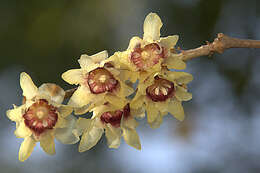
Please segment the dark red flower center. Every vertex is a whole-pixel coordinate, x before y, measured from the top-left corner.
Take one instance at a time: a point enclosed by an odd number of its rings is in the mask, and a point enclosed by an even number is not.
[[[130,115],[130,108],[128,103],[123,109],[123,112],[122,110],[110,111],[103,113],[100,118],[102,122],[107,124],[108,123],[115,127],[120,127],[120,123],[121,123],[122,116],[124,116],[124,118],[128,118]]]
[[[167,100],[169,98],[173,97],[174,91],[174,83],[165,79],[159,78],[157,75],[154,80],[154,83],[150,86],[146,88],[146,93],[147,95],[152,101],[157,102],[161,102]]]
[[[152,43],[147,45],[145,45],[142,49],[140,45],[140,44],[136,46],[131,54],[130,59],[133,64],[140,70],[146,70],[159,62],[160,58],[165,58],[166,53],[165,52],[166,50],[162,47],[156,43]]]
[[[103,68],[97,68],[89,72],[87,79],[87,83],[89,87],[91,92],[94,94],[98,94],[106,92],[111,92],[118,87],[118,82],[114,77],[107,69]]]
[[[29,107],[23,116],[25,125],[33,131],[36,135],[40,135],[42,133],[47,129],[53,129],[58,119],[57,108],[53,106],[48,104],[48,101],[44,99],[41,99],[37,101]]]

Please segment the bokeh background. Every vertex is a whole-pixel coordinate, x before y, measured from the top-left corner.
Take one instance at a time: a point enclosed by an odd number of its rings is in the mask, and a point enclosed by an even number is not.
[[[193,94],[193,100],[184,103],[186,114],[186,120],[180,123],[170,116],[165,117],[163,125],[159,129],[151,130],[145,121],[141,121],[138,130],[142,144],[142,151],[137,151],[123,142],[119,149],[108,149],[104,136],[96,147],[85,153],[77,153],[77,145],[62,145],[57,142],[55,156],[48,156],[37,146],[29,159],[23,163],[18,162],[18,151],[22,139],[18,139],[14,136],[15,124],[6,118],[5,112],[15,104],[20,105],[22,93],[19,84],[19,74],[23,71],[28,72],[38,86],[42,83],[49,82],[57,83],[65,89],[71,88],[59,76],[68,69],[79,67],[77,60],[81,54],[86,53],[90,55],[106,49],[111,56],[115,51],[126,49],[130,38],[135,35],[142,36],[142,26],[145,16],[150,12],[157,12],[164,24],[161,32],[163,36],[178,34],[180,38],[178,45],[183,49],[195,48],[207,41],[212,41],[218,32],[222,32],[228,35],[241,38],[260,39],[260,3],[256,0],[131,0],[95,0],[91,1],[75,0],[49,0],[39,1],[1,0],[0,5],[0,126],[0,173],[26,173],[30,172],[45,173],[72,173],[91,172],[98,173],[102,172],[121,173],[143,172],[158,173],[260,173],[260,167],[260,71],[260,50],[254,49],[239,49],[227,50],[224,54],[198,58],[187,63],[187,71],[194,75],[194,81],[188,86]]]

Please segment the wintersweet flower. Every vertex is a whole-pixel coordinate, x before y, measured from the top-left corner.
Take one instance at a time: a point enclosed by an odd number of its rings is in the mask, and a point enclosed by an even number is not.
[[[164,69],[161,73],[157,73],[152,76],[148,78],[142,83],[138,85],[138,90],[135,96],[130,105],[134,109],[139,109],[143,107],[146,111],[147,115],[147,120],[149,124],[152,128],[158,128],[163,121],[163,117],[169,113],[173,115],[177,119],[181,121],[184,119],[184,111],[182,105],[182,101],[187,101],[192,98],[192,94],[187,91],[186,84],[190,82],[194,78],[189,73],[183,72],[176,72],[165,70]]]
[[[107,51],[103,51],[91,56],[86,55],[82,55],[79,60],[80,69],[75,69],[69,70],[62,74],[62,78],[67,82],[71,84],[79,85],[79,86],[70,99],[68,105],[76,108],[75,111],[76,114],[84,114],[95,106],[104,104],[106,102],[116,102],[120,103],[122,99],[129,95],[133,92],[133,89],[124,83],[124,82],[120,77],[120,71],[116,69],[113,65],[105,61],[108,56]]]
[[[172,52],[171,50],[176,44],[178,40],[178,35],[174,35],[166,37],[160,37],[160,30],[163,25],[159,16],[155,13],[151,13],[146,16],[143,27],[144,34],[142,39],[136,36],[131,39],[128,47],[126,51],[122,52],[117,52],[110,58],[114,60],[113,61],[117,62],[118,68],[126,68],[131,71],[128,75],[131,81],[132,78],[133,82],[136,78],[143,78],[137,76],[144,72],[149,73],[144,76],[148,76],[152,72],[157,72],[161,70],[161,65],[167,66],[170,69],[177,69],[181,70],[186,68],[186,64],[182,60],[180,55]]]
[[[95,146],[102,136],[104,132],[107,139],[108,147],[111,148],[118,148],[120,145],[120,140],[122,135],[127,144],[135,148],[140,150],[141,146],[139,138],[137,133],[135,129],[138,125],[138,124],[134,117],[131,113],[130,108],[128,103],[123,108],[117,105],[113,105],[107,102],[106,104],[98,106],[93,109],[93,116],[91,119],[79,118],[77,123],[78,125],[79,133],[83,133],[80,143],[79,148],[79,152],[83,152],[90,149]]]
[[[18,107],[14,105],[14,108],[7,111],[7,115],[9,119],[16,122],[16,127],[15,134],[17,138],[24,138],[19,151],[19,161],[25,161],[29,157],[33,150],[37,142],[40,142],[40,145],[46,153],[51,155],[55,154],[55,147],[54,138],[65,144],[73,144],[79,141],[79,137],[77,136],[76,131],[75,125],[76,121],[70,114],[72,112],[72,108],[61,104],[64,98],[65,93],[63,89],[58,86],[50,83],[42,84],[38,89],[34,84],[29,75],[23,72],[20,76],[20,84],[23,91],[24,101],[22,105]]]

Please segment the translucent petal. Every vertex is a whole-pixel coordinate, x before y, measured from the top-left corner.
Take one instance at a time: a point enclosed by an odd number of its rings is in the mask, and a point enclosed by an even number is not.
[[[27,160],[27,159],[31,154],[36,144],[36,141],[31,137],[26,137],[22,143],[19,150],[19,160],[23,162],[23,161]]]
[[[86,105],[90,103],[93,97],[88,88],[84,86],[79,86],[77,90],[74,93],[70,99],[68,103],[69,106],[74,107],[81,107]]]
[[[163,116],[159,113],[155,120],[153,122],[149,123],[149,124],[152,129],[159,128],[163,121]]]
[[[141,150],[141,145],[139,137],[136,131],[136,130],[133,129],[123,128],[123,135],[124,139],[128,145],[129,145],[139,150]]]
[[[31,99],[35,96],[37,95],[38,89],[33,82],[31,78],[27,73],[23,72],[20,75],[20,84],[23,91],[23,96],[27,97],[25,98],[27,99]]]
[[[72,69],[70,70],[69,70],[63,73],[61,77],[62,77],[62,79],[72,85],[73,84],[75,84],[76,85],[84,82],[84,74],[82,69]]]
[[[143,107],[144,101],[145,97],[144,99],[145,96],[141,95],[139,97],[136,95],[132,101],[131,100],[130,107],[134,109],[139,109],[137,108]]]
[[[179,36],[177,35],[172,35],[174,36],[170,36],[161,38],[160,39],[159,43],[164,47],[168,49],[173,48],[176,44],[179,38]]]
[[[65,95],[65,91],[62,88],[55,84],[49,83],[45,83],[40,86],[38,91],[41,96],[41,94],[49,96],[51,100],[52,101],[59,104],[62,103]]]
[[[162,23],[160,18],[157,14],[153,13],[151,13],[147,15],[145,19],[143,28],[144,32],[143,39],[149,42],[151,42],[159,40],[160,36],[160,30],[163,24]]]
[[[192,94],[186,91],[187,90],[181,87],[177,86],[176,89],[175,93],[175,97],[180,101],[187,101],[192,99]]]
[[[58,111],[60,115],[60,116],[65,117],[66,117],[72,113],[73,109],[72,107],[65,105],[61,105],[58,107]]]
[[[18,107],[14,106],[14,109],[11,109],[6,112],[7,117],[11,120],[17,122],[21,121],[22,120],[22,116],[25,108],[25,105],[23,105]]]
[[[168,110],[170,114],[171,114],[177,119],[181,121],[183,121],[185,116],[184,113],[183,106],[182,108],[181,102],[175,99],[174,99],[169,103],[168,108]]]
[[[143,41],[142,39],[136,36],[134,37],[132,37],[129,43],[129,45],[127,49],[128,50],[133,50],[136,46],[141,44]]]
[[[107,94],[105,97],[105,100],[110,103],[114,105],[119,108],[121,108],[125,106],[126,104],[126,100],[123,98],[121,98],[111,94]]]
[[[87,72],[91,71],[96,68],[103,65],[104,62],[103,62],[108,56],[108,54],[106,50],[101,52],[100,52],[91,56],[89,56],[85,54],[81,56],[79,60],[78,60],[81,67],[83,69],[87,70]]]
[[[83,133],[80,143],[79,148],[79,152],[83,152],[90,149],[94,146],[95,146],[102,136],[102,135],[104,131],[104,130],[105,129],[94,126],[93,119],[91,123],[91,124],[88,129],[85,129],[87,130]]]
[[[40,145],[45,152],[50,155],[54,155],[56,153],[55,151],[55,147],[54,136],[51,131],[51,130],[46,132],[42,134],[41,133],[40,140]]]
[[[138,126],[138,122],[131,116],[126,118],[123,117],[121,123],[121,127],[125,128],[134,129]],[[131,113],[132,115],[132,112]]]
[[[168,66],[167,67],[170,69],[182,70],[186,68],[186,64],[183,60],[182,61],[180,57],[176,56],[175,57],[172,53],[168,58],[167,57],[164,63]]]
[[[122,82],[120,82],[120,89],[119,93],[120,91],[119,96],[121,97],[125,97],[130,95],[134,92],[133,88],[127,85]]]
[[[69,122],[66,128],[56,129],[55,131],[55,135],[56,139],[60,141],[61,143],[66,144],[74,144],[78,142],[79,140],[79,133],[76,126],[77,122],[77,119],[73,116],[71,115],[66,118],[67,121]]]
[[[171,71],[167,73],[168,79],[168,80],[172,81],[176,81],[179,84],[186,84],[192,81],[193,80],[193,76],[191,74],[184,72],[173,72]]]
[[[84,131],[84,130],[88,128],[91,124],[92,120],[90,119],[83,118],[79,118],[77,121],[76,127],[79,134],[80,136]]]
[[[18,124],[17,128],[14,133],[15,134],[17,138],[25,138],[29,136],[31,136],[32,132],[31,131],[28,127],[27,128],[25,124],[22,120],[21,122],[17,123]]]
[[[55,128],[63,128],[67,127],[68,123],[69,123],[66,119],[61,116],[58,116],[58,120],[55,126]]]
[[[154,105],[154,104],[150,102],[146,105],[147,119],[148,123],[151,123],[157,118],[159,111]]]
[[[118,148],[120,145],[121,133],[121,129],[119,128],[115,128],[113,127],[109,124],[108,124],[105,129],[106,131],[105,130],[105,135],[107,139],[107,143],[109,148]]]

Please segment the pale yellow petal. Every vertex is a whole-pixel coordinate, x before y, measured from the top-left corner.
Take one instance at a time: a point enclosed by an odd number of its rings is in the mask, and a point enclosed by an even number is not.
[[[123,135],[124,139],[128,145],[129,145],[139,150],[141,150],[141,145],[139,137],[136,131],[136,130],[133,129],[123,128]]]
[[[55,138],[61,142],[61,143],[66,144],[74,144],[78,142],[79,140],[79,131],[78,131],[76,126],[77,122],[77,120],[73,115],[69,116],[65,119],[69,122],[68,123],[66,127],[67,128],[63,128],[55,129]]]
[[[134,129],[138,126],[138,122],[131,116],[126,118],[123,117],[121,121],[121,127],[124,128]],[[132,111],[131,114],[132,116]]]
[[[89,104],[91,101],[93,97],[93,94],[91,94],[89,89],[87,87],[83,86],[79,86],[78,88],[73,94],[68,103],[69,106],[74,107],[81,107]]]
[[[179,84],[186,84],[192,81],[193,80],[193,76],[191,74],[184,72],[174,72],[170,71],[168,72],[167,73],[167,79],[171,81],[175,81]]]
[[[181,87],[177,86],[176,89],[175,93],[175,97],[180,101],[187,101],[192,99],[192,94],[186,91],[187,90]]]
[[[88,128],[89,127],[90,127],[92,120],[90,119],[83,118],[79,118],[77,121],[76,127],[79,134],[80,136],[84,131],[84,130]]]
[[[108,55],[107,51],[103,51],[101,52],[100,52],[91,56],[85,55],[87,54],[81,55],[81,56],[79,60],[78,60],[81,67],[83,69],[87,70],[87,72],[91,71],[100,66],[103,66],[105,61],[104,61],[108,56]]]
[[[95,63],[101,62],[105,60],[108,56],[108,52],[105,50],[103,51],[102,51],[91,56],[91,57]]]
[[[40,139],[40,145],[45,152],[50,155],[54,155],[56,153],[55,151],[55,147],[54,136],[51,131],[51,130],[49,131],[44,132],[46,133],[41,134]]]
[[[167,58],[166,59],[164,63],[168,66],[167,67],[170,69],[182,70],[186,68],[186,63],[180,58],[182,57],[176,56],[173,54],[172,54]]]
[[[82,69],[72,69],[70,70],[69,70],[63,73],[61,77],[62,77],[62,79],[72,85],[73,84],[75,84],[76,85],[84,82],[84,74]]]
[[[59,115],[63,117],[66,117],[72,113],[73,109],[71,106],[64,105],[60,105],[58,108]]]
[[[161,20],[159,16],[155,13],[151,13],[147,15],[145,19],[143,28],[144,32],[143,39],[149,42],[151,42],[159,40],[160,36],[160,30],[162,26],[163,25]]]
[[[51,100],[52,101],[59,104],[63,102],[65,94],[65,91],[59,86],[55,84],[49,83],[45,83],[40,86],[38,91],[40,95],[45,95],[49,96],[49,97]]]
[[[26,137],[22,143],[19,150],[19,160],[23,162],[23,161],[27,160],[27,159],[31,154],[36,144],[36,141],[31,137]]]
[[[163,121],[163,115],[162,117],[161,113],[159,113],[155,120],[153,122],[149,123],[149,124],[152,129],[159,128]]]
[[[22,122],[17,123],[17,128],[14,133],[15,134],[17,138],[25,138],[29,136],[31,136],[32,133],[30,129],[27,127],[26,126],[24,122],[25,121],[20,121]]]
[[[181,102],[175,99],[174,99],[169,103],[168,108],[169,113],[175,117],[177,119],[181,121],[183,121],[185,116],[184,113],[183,106],[182,108]]]
[[[132,87],[129,86],[122,82],[120,82],[120,87],[119,96],[121,97],[125,97],[130,95],[133,94],[134,91]]]
[[[109,148],[118,148],[120,145],[121,133],[121,129],[119,128],[112,127],[109,123],[105,128],[105,135],[107,139],[107,143]]]
[[[157,117],[159,113],[159,110],[157,109],[153,103],[149,102],[146,106],[147,118],[148,123],[152,123]]]
[[[83,152],[90,149],[94,146],[95,146],[102,136],[102,135],[104,131],[104,130],[105,129],[94,126],[94,121],[92,120],[91,124],[85,131],[82,136],[79,147],[79,152]]]
[[[22,120],[22,116],[24,112],[25,108],[25,105],[23,105],[18,107],[14,106],[14,109],[11,109],[6,112],[7,117],[11,120],[17,122],[21,121]]]
[[[145,109],[142,107],[138,109],[132,109],[131,105],[130,104],[131,110],[131,114],[132,116],[137,118],[138,119],[143,119],[145,116]]]
[[[69,123],[66,119],[61,116],[58,116],[58,120],[56,124],[55,123],[55,128],[63,128],[67,127],[68,123]]]
[[[169,49],[174,47],[176,44],[179,38],[179,36],[177,35],[173,35],[171,36],[160,38],[160,39],[159,43],[165,48]]]
[[[132,37],[129,43],[129,45],[127,49],[127,50],[131,50],[131,51],[137,46],[142,44],[143,40],[140,38],[136,36],[134,37]]]
[[[31,99],[37,95],[38,89],[33,82],[31,78],[27,73],[23,72],[20,75],[20,84],[23,91],[23,96],[27,97],[25,98],[27,99]]]
[[[121,108],[125,106],[126,104],[127,103],[125,98],[121,98],[116,96],[112,94],[108,94],[105,96],[105,100],[110,103],[116,106],[116,107]]]

